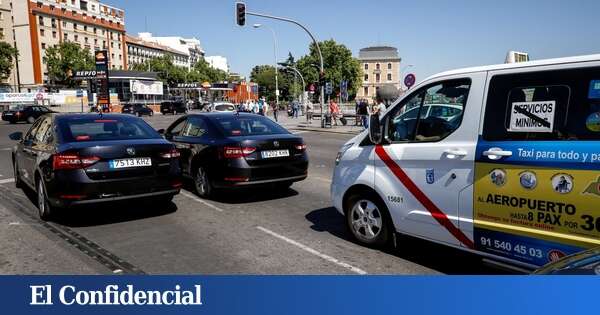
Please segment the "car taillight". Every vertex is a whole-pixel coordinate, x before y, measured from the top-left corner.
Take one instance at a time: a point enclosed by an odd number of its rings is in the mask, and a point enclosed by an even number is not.
[[[162,158],[167,159],[179,158],[180,156],[180,152],[176,149],[171,149],[170,151],[162,153],[160,155]]]
[[[101,158],[93,156],[91,157],[83,157],[76,154],[57,154],[53,156],[53,169],[56,170],[75,169],[79,169],[87,167],[97,163]]]
[[[257,148],[253,147],[224,147],[222,153],[223,151],[223,157],[227,159],[232,159],[241,158],[249,155],[255,152]]]
[[[306,144],[296,144],[295,147],[295,149],[299,151],[303,151],[306,150],[307,146]]]

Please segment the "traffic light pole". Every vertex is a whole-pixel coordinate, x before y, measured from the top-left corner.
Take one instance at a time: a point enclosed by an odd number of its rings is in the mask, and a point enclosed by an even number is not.
[[[319,77],[321,77],[324,72],[324,63],[322,53],[318,42],[312,33],[303,25],[297,21],[288,18],[275,16],[254,12],[246,11],[245,14],[260,17],[278,20],[287,22],[295,24],[304,30],[311,38],[316,47],[319,56],[320,62],[320,73]],[[321,87],[320,99],[321,111],[321,119],[324,119],[323,115],[324,103],[324,86],[320,83]]]

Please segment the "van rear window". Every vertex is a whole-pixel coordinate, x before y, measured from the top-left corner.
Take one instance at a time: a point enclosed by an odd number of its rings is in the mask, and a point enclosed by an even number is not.
[[[490,141],[536,141],[573,140],[600,140],[600,83],[600,68],[594,68],[546,71],[501,75],[494,76],[490,82],[489,92],[486,107],[483,135],[484,139]]]

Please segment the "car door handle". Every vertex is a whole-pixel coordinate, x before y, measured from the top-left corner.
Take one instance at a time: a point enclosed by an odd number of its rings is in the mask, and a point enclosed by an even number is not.
[[[468,153],[467,151],[458,149],[448,149],[443,151],[445,153],[447,158],[452,159],[458,158],[459,157],[463,157],[467,155]]]
[[[491,148],[488,150],[483,152],[482,154],[487,157],[491,160],[498,160],[504,157],[511,157],[514,153],[511,151],[502,150],[501,148]]]

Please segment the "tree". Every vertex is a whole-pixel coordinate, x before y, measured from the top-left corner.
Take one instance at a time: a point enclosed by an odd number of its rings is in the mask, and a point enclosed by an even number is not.
[[[250,80],[258,84],[260,91],[261,96],[265,96],[267,100],[271,101],[275,101],[275,68],[270,65],[258,65],[253,68],[250,75]]]
[[[201,59],[193,66],[191,73],[195,72],[194,76],[201,79],[193,82],[205,81],[212,82],[218,82],[227,80],[229,76],[228,73],[222,70],[214,68],[207,62],[203,59]]]
[[[352,57],[352,52],[345,45],[336,43],[335,40],[331,39],[319,43],[322,53],[324,61],[325,80],[332,82],[335,96],[339,92],[339,88],[341,80],[347,80],[350,99],[354,97],[361,83],[362,71],[359,61]],[[315,45],[311,44],[309,48],[309,54],[299,59],[297,63],[299,71],[302,73],[307,82],[317,82],[319,79],[319,59],[317,50]],[[315,95],[319,95],[320,89],[317,89]]]
[[[71,88],[78,86],[80,82],[74,81],[71,77],[74,72],[84,70],[93,70],[95,67],[95,61],[89,49],[83,49],[78,44],[70,42],[64,42],[57,45],[47,48],[45,56],[48,72],[48,76],[53,85],[59,85]]]
[[[18,55],[17,49],[12,46],[8,43],[4,42],[0,42],[0,79],[7,79],[11,74],[13,65],[13,61]]]

